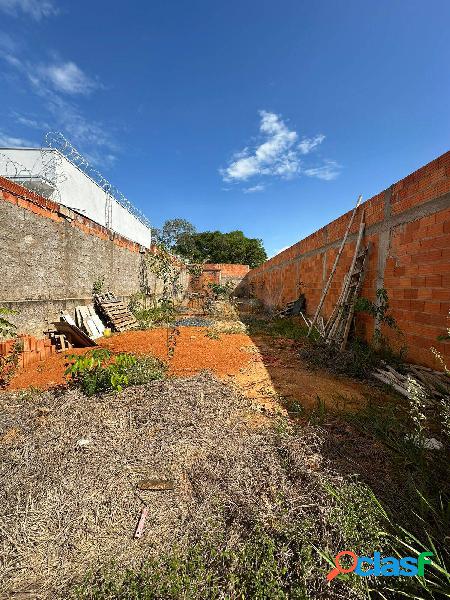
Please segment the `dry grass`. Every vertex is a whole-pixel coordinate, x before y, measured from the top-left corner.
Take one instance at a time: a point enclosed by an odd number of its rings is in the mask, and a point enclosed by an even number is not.
[[[323,491],[322,482],[326,480],[336,487],[342,484],[342,478],[330,472],[321,455],[320,428],[305,428],[294,432],[284,420],[276,427],[255,428],[244,418],[251,410],[249,401],[211,375],[201,374],[188,379],[171,379],[125,390],[122,394],[88,398],[75,390],[54,391],[30,396],[19,392],[0,395],[0,441],[2,456],[0,476],[0,588],[5,598],[12,596],[53,599],[67,596],[67,589],[82,578],[85,572],[113,560],[120,566],[137,566],[150,555],[168,550],[176,543],[181,549],[201,538],[219,536],[228,547],[234,547],[258,524],[268,531],[278,531],[305,523],[304,533],[308,540],[334,552],[343,544],[342,536],[329,522],[333,499]],[[342,597],[343,589],[338,581],[332,595],[328,595],[322,569],[317,561],[313,569],[305,564],[304,577],[312,597]],[[175,483],[174,491],[154,492],[138,491],[137,484],[143,478],[171,478]],[[148,504],[150,511],[143,538],[137,540],[132,537],[143,504]],[[345,588],[345,598],[359,597],[349,588]]]

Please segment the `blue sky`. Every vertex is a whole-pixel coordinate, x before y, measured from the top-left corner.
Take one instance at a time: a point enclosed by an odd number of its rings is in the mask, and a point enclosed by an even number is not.
[[[127,1],[0,0],[0,145],[40,145],[45,130],[60,130],[158,226],[167,218],[185,217],[199,229],[242,230],[249,236],[262,238],[269,254],[291,245],[352,207],[359,192],[368,198],[450,148],[450,46],[449,42],[450,4],[449,0],[309,0],[226,0]]]

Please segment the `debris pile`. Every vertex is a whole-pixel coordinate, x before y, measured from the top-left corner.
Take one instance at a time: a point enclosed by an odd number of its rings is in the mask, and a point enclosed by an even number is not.
[[[287,303],[286,307],[278,313],[278,317],[284,318],[288,317],[299,316],[306,312],[306,299],[304,294],[301,294],[297,300]]]
[[[409,381],[412,379],[416,381],[424,391],[427,397],[431,399],[438,400],[443,398],[450,402],[450,378],[446,373],[433,370],[427,367],[403,363],[398,370],[389,365],[384,364],[382,368],[378,368],[372,373],[373,377],[385,384],[394,388],[397,392],[406,397],[410,396]]]

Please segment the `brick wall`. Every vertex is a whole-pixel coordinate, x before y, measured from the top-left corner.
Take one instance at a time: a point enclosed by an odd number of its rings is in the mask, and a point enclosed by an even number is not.
[[[211,284],[217,284],[224,285],[230,283],[236,288],[249,271],[249,266],[240,264],[207,263],[202,265],[202,272],[199,278],[192,280],[191,285],[192,291],[199,291],[206,288]]]
[[[80,214],[54,202],[48,200],[0,176],[0,250],[3,266],[0,282],[0,304],[18,312],[12,319],[20,331],[41,337],[49,322],[59,320],[60,310],[67,310],[73,314],[75,306],[92,302],[92,284],[100,277],[105,276],[105,287],[124,299],[139,291],[142,279],[143,255],[139,245],[101,226]]]
[[[450,322],[447,318],[450,308],[450,151],[441,156],[364,203],[366,227],[365,243],[372,242],[362,294],[374,300],[377,288],[387,288],[393,315],[404,333],[404,341],[408,347],[408,360],[434,367],[438,366],[430,350],[432,345],[450,361],[450,342],[437,341],[437,336],[443,334]],[[245,287],[251,286],[255,295],[267,306],[280,307],[305,292],[309,315],[314,313],[349,221],[350,211],[250,272],[242,282]],[[324,315],[329,315],[338,297],[344,276],[350,266],[355,246],[360,214],[358,211],[324,306]],[[374,333],[372,319],[364,315],[358,315],[357,326],[367,339]]]

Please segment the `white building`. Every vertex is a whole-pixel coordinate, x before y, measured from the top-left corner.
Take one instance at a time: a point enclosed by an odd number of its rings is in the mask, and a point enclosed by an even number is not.
[[[147,248],[151,246],[151,230],[148,221],[129,201],[114,188],[75,151],[73,155],[78,159],[80,167],[55,148],[0,148],[0,175],[17,182],[43,196],[69,208]],[[85,164],[90,168],[84,170]]]

